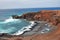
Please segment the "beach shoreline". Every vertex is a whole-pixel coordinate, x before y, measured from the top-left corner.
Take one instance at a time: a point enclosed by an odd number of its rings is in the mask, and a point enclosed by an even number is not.
[[[30,25],[29,25],[25,27],[24,27],[21,29],[19,29],[21,30],[11,35],[20,35],[24,33],[26,31],[30,31],[33,25],[34,27],[35,23],[34,21],[28,21],[32,24]]]
[[[29,31],[25,31],[23,34],[19,35],[13,35],[1,34],[0,36],[2,39],[6,38],[4,39],[11,40],[60,40],[60,10],[42,10],[44,11],[30,13],[29,14],[25,14],[21,16],[16,16],[13,18],[20,19],[24,19],[28,20],[29,18],[30,22],[32,20],[35,20],[33,21],[37,24],[33,26],[31,27],[33,28],[30,28],[31,26],[28,28],[32,29]],[[57,13],[58,11],[58,15]],[[33,18],[34,19],[32,19],[32,18]]]

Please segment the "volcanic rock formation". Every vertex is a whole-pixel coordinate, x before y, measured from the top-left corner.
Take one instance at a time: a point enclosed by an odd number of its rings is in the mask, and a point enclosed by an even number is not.
[[[25,19],[31,21],[45,21],[55,26],[56,27],[58,28],[52,32],[45,34],[36,34],[29,36],[21,36],[23,35],[19,36],[21,35],[17,36],[6,37],[5,38],[6,34],[1,34],[5,37],[0,37],[0,40],[60,40],[60,10],[41,10],[43,11],[36,12],[32,12],[24,14],[21,16],[16,16],[18,15],[11,16],[15,19]]]
[[[14,19],[26,19],[32,21],[30,20],[37,21],[46,21],[51,23],[52,21],[52,24],[57,25],[59,22],[60,24],[60,10],[42,10],[44,11],[34,12],[24,14],[21,16],[13,16]]]

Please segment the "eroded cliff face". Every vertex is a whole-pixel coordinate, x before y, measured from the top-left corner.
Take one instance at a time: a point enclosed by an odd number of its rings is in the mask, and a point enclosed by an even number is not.
[[[31,12],[31,13],[26,13],[26,14],[24,14],[22,16],[15,16],[13,18],[16,18],[16,19],[27,19],[27,20],[34,20],[34,21],[47,21],[47,22],[50,22],[51,24],[57,25],[58,23],[60,23],[60,10],[43,10],[38,12]],[[52,23],[51,22],[52,22]]]
[[[60,10],[41,10],[43,11],[35,12],[28,13],[21,15],[23,16],[16,16],[18,15],[11,16],[15,19],[24,19],[37,21],[46,21],[51,24],[56,26],[54,27],[57,27],[57,29],[50,33],[44,34],[43,35],[39,34],[35,34],[31,36],[19,36],[7,37],[1,37],[0,40],[60,40]],[[3,36],[4,36],[4,35],[3,34]]]

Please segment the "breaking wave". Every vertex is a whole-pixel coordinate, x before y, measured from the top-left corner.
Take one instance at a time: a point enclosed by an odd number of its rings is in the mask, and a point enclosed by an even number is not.
[[[11,35],[18,35],[22,34],[26,31],[30,31],[31,30],[30,27],[31,29],[33,25],[35,25],[34,21],[30,21],[29,24],[30,22],[29,26],[27,21],[23,21],[19,19],[13,19],[11,16],[10,18],[5,20],[6,21],[1,21],[0,24],[0,33],[9,33],[10,34],[11,33]],[[25,24],[26,24],[26,25],[22,27],[21,25],[23,25]],[[12,33],[10,32],[14,32],[15,33]],[[23,24],[21,24],[21,23],[22,23]],[[19,30],[19,28],[20,28],[20,29]]]
[[[30,21],[31,25],[29,25],[25,27],[24,27],[12,35],[20,35],[24,33],[26,31],[30,31],[31,29],[29,28],[33,28],[31,27],[35,25],[34,21]]]
[[[4,23],[15,22],[20,20],[18,19],[13,19],[11,16],[10,18],[5,20],[6,21],[0,22],[0,23]]]

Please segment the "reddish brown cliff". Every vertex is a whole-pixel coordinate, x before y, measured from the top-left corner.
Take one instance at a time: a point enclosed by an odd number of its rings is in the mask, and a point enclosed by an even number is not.
[[[12,37],[8,38],[8,37],[2,39],[3,40],[3,39],[10,40],[60,40],[60,10],[42,10],[44,11],[37,12],[33,12],[25,14],[21,15],[23,16],[18,16],[16,15],[12,17],[16,19],[23,19],[32,20],[36,21],[34,20],[41,21],[46,21],[53,25],[54,25],[58,28],[56,30],[50,33],[44,34],[42,35],[38,34],[37,36],[37,34],[30,36],[22,36]],[[1,39],[0,39],[0,40],[1,40]]]
[[[60,10],[43,10],[39,12],[33,12],[24,14],[21,16],[16,16],[12,18],[21,19],[33,20],[36,21],[34,20],[41,21],[46,21],[51,23],[52,21],[52,24],[57,25],[59,22],[60,24]]]

